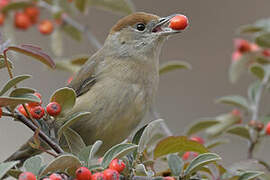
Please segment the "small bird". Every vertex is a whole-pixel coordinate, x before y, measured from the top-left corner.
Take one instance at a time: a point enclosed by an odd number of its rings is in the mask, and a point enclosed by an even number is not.
[[[169,22],[175,15],[161,18],[155,15],[142,12],[138,12],[127,16],[118,21],[112,28],[102,48],[95,53],[83,66],[68,86],[68,87],[73,88],[77,95],[76,104],[70,113],[86,111],[90,112],[89,116],[76,122],[71,128],[81,135],[86,145],[92,144],[97,140],[102,140],[103,144],[100,152],[104,152],[114,145],[121,142],[129,136],[142,120],[153,104],[157,92],[159,81],[159,57],[162,45],[169,35],[175,34],[181,32],[181,30],[175,30],[169,27]],[[13,154],[8,160],[24,160],[38,152],[33,149],[26,143],[20,150]]]

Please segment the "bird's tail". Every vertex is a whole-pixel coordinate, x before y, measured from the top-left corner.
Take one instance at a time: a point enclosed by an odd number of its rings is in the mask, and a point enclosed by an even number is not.
[[[37,149],[32,148],[29,144],[33,139],[32,137],[31,139],[30,139],[24,144],[15,152],[3,162],[14,161],[19,160],[20,162],[21,165],[24,161],[32,156],[42,153],[43,152]]]

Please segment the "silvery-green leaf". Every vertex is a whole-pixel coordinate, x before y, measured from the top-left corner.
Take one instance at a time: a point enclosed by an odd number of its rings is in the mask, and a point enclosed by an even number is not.
[[[68,128],[63,131],[63,134],[66,140],[70,150],[73,154],[77,155],[82,149],[86,147],[86,146],[83,140],[79,134],[75,131],[70,128]]]
[[[187,176],[191,175],[191,174],[207,164],[218,161],[219,160],[221,160],[221,157],[218,155],[214,153],[205,153],[201,154],[194,158],[190,163],[185,170],[184,175]]]

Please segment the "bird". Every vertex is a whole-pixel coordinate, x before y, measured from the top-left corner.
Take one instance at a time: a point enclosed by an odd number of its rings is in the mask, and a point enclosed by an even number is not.
[[[82,118],[70,127],[79,134],[87,145],[93,144],[96,140],[100,140],[104,143],[99,151],[104,152],[114,145],[119,143],[126,139],[138,126],[154,103],[158,88],[159,82],[159,58],[162,46],[167,38],[171,35],[182,32],[182,30],[177,30],[170,28],[168,24],[175,14],[165,17],[160,17],[153,14],[142,12],[135,12],[119,20],[111,29],[102,47],[93,55],[88,60],[78,72],[73,79],[67,86],[75,91],[77,96],[75,105],[68,114],[85,111],[90,112],[89,116]],[[11,155],[6,161],[19,160],[24,160],[40,152],[32,148],[26,143],[16,152]]]

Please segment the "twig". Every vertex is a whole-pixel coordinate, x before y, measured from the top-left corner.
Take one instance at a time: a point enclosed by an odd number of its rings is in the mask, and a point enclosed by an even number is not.
[[[57,154],[61,154],[64,153],[63,149],[56,143],[47,136],[43,131],[39,130],[39,133],[38,134],[40,138],[54,150]],[[28,127],[34,132],[36,132],[38,129],[39,128],[35,126],[30,120],[26,118],[22,115],[17,113],[18,114],[15,114],[14,118],[20,121]]]
[[[267,85],[270,76],[269,71],[266,71],[266,74],[265,74],[263,79],[258,88],[256,98],[255,96],[255,101],[253,106],[252,107],[252,120],[256,121],[258,120],[259,112],[260,103],[262,96],[264,90]],[[249,159],[253,158],[253,153],[256,145],[259,141],[260,137],[260,133],[257,130],[252,134],[256,133],[255,136],[255,138],[250,140],[250,145],[248,151],[248,157]]]
[[[66,23],[67,23],[75,27],[76,27],[76,29],[85,34],[86,34],[88,41],[93,45],[96,50],[100,49],[102,46],[100,42],[97,39],[89,30],[89,28],[80,24],[74,20],[68,15],[65,12],[62,16],[62,20]],[[49,4],[44,1],[39,1],[39,6],[40,6],[54,13],[61,11],[61,8],[58,6],[53,6]]]

